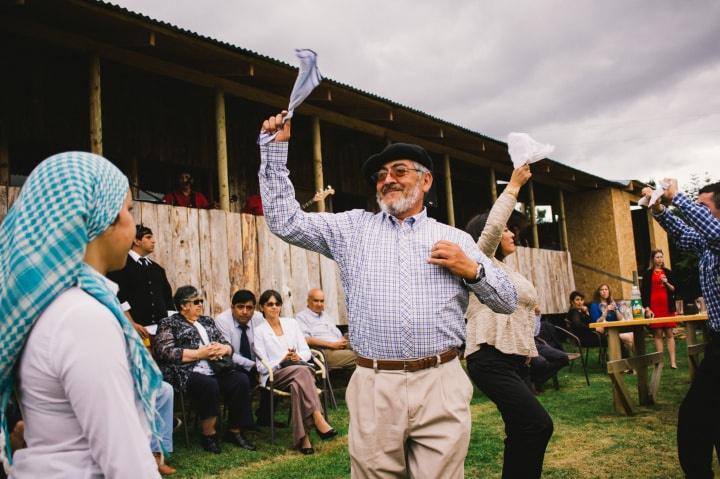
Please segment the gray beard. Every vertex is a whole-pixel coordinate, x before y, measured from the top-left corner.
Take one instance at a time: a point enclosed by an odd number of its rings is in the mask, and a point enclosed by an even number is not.
[[[380,193],[376,193],[376,199],[380,209],[385,213],[397,217],[402,215],[415,205],[423,193],[422,190],[420,181],[418,181],[412,189],[400,198],[394,201],[394,203],[387,203],[383,201]]]

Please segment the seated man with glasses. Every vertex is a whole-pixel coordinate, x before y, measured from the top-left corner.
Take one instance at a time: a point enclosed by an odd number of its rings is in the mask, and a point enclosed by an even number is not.
[[[468,233],[430,219],[422,202],[433,181],[433,160],[419,145],[395,143],[369,158],[362,167],[362,175],[375,190],[380,214],[357,209],[335,214],[303,212],[297,201],[286,164],[291,129],[284,112],[263,122],[261,133],[277,134],[272,142],[260,146],[261,161],[259,175],[265,217],[270,231],[291,244],[321,253],[337,262],[348,307],[350,341],[359,358],[345,396],[350,414],[349,448],[352,477],[429,477],[462,478],[470,436],[471,421],[469,404],[474,390],[458,359],[457,350],[465,340],[464,316],[471,293],[497,313],[510,314],[517,306],[517,291],[507,275],[480,251]]]
[[[194,402],[201,425],[202,435],[201,445],[205,450],[215,453],[221,452],[216,435],[216,424],[220,409],[220,394],[224,396],[226,408],[230,411],[224,440],[248,450],[255,450],[255,446],[243,436],[242,430],[252,426],[250,397],[251,387],[247,376],[233,369],[216,373],[211,362],[233,354],[233,349],[210,317],[203,315],[203,300],[198,290],[193,286],[183,286],[177,289],[173,299],[179,313],[161,320],[154,343],[154,351],[165,380],[171,384],[176,390],[188,395]]]

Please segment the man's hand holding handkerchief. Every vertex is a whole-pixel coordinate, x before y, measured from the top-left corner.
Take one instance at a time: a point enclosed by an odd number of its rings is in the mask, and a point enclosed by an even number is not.
[[[284,118],[285,123],[291,119],[296,108],[299,107],[321,81],[322,77],[317,67],[317,55],[314,51],[307,49],[296,49],[296,55],[300,61],[299,73],[292,90],[287,114]],[[277,132],[273,133],[261,132],[257,144],[262,145],[269,143],[277,136]]]
[[[644,196],[638,201],[638,205],[641,206],[651,207],[662,197],[669,186],[669,184],[665,182],[657,182],[658,187],[654,190],[648,187],[644,188],[643,191]],[[649,195],[650,190],[652,191]]]
[[[525,133],[511,132],[508,136],[507,140],[508,146],[508,150],[512,160],[514,169],[526,164],[533,163],[545,158],[556,149],[553,145],[539,143]]]

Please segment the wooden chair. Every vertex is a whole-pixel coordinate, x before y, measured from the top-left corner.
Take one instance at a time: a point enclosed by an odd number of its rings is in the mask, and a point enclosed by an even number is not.
[[[269,372],[267,381],[265,385],[258,384],[258,388],[266,389],[270,394],[270,418],[269,422],[271,431],[271,443],[275,443],[275,429],[274,425],[275,403],[275,398],[291,398],[291,394],[287,391],[275,388],[274,383],[274,373],[268,362],[263,358],[257,356],[257,358]],[[323,397],[323,411],[326,416],[328,408],[327,399],[327,394],[324,388],[327,383],[327,370],[324,361],[324,357],[320,351],[310,349],[313,360],[313,363],[316,369],[315,374],[317,380],[321,381],[323,388],[317,388],[317,394]],[[289,425],[291,420],[291,415],[288,414],[287,424]]]

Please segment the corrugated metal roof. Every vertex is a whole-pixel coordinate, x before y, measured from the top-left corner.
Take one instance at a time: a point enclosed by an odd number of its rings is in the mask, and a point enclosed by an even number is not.
[[[159,20],[116,4],[102,0],[81,0],[90,4],[98,4],[102,6],[145,21],[171,29],[175,31],[254,58],[288,69],[298,70],[298,68],[285,62],[227,42],[183,28],[168,22]],[[329,78],[325,77],[322,79],[333,85],[390,105],[424,117],[432,121],[437,122],[444,126],[451,127],[486,140],[507,146],[504,142],[467,128],[450,122],[417,109],[378,95]]]

